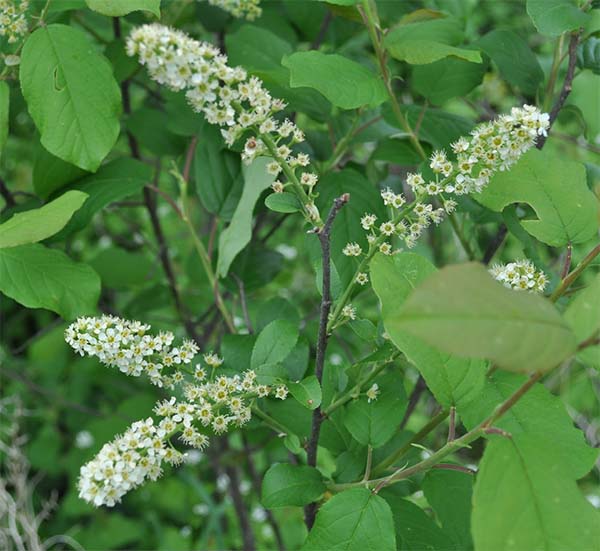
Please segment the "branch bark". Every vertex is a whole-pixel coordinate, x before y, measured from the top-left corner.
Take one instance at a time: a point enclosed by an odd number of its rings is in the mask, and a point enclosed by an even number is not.
[[[317,233],[322,251],[322,295],[315,365],[315,375],[320,385],[322,380],[325,356],[328,339],[327,324],[332,303],[331,290],[331,264],[330,243],[331,231],[334,220],[340,210],[350,199],[349,194],[345,194],[335,199],[324,225]],[[318,442],[323,415],[320,406],[313,411],[310,436],[307,451],[307,464],[312,467],[316,466]],[[312,502],[305,507],[305,520],[306,526],[310,530],[315,520],[317,504]]]

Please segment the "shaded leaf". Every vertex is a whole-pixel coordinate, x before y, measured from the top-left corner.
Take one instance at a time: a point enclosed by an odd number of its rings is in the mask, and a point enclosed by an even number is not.
[[[345,109],[352,109],[364,106],[375,107],[387,99],[387,93],[383,83],[377,76],[361,65],[345,57],[335,54],[326,54],[316,51],[298,52],[284,58],[282,64],[290,70],[290,87],[295,88],[304,86],[317,90],[327,98],[333,105]]]
[[[0,290],[9,297],[29,308],[42,308],[54,311],[68,321],[80,315],[94,313],[100,292],[100,279],[89,265],[72,261],[68,256],[59,250],[51,249],[39,244],[31,244],[0,250]]]
[[[586,24],[589,19],[589,15],[581,11],[577,6],[575,0],[527,0],[526,9],[536,28],[542,34],[550,36],[557,36],[566,31],[574,30]]]
[[[222,232],[219,238],[219,252],[216,271],[221,278],[226,276],[233,261],[240,251],[249,243],[252,230],[252,216],[255,205],[262,192],[274,182],[275,176],[268,174],[266,168],[271,158],[261,157],[256,159],[248,166],[242,168],[244,176],[244,185],[241,197],[233,215],[230,225]]]
[[[348,551],[391,551],[396,549],[393,519],[390,508],[384,499],[363,488],[355,488],[337,494],[323,505],[318,512],[315,523],[301,551],[343,550]]]
[[[346,406],[344,424],[355,440],[364,445],[371,445],[374,449],[384,445],[396,432],[403,418],[407,405],[407,401],[401,377],[396,373],[389,373],[376,380],[380,391],[378,397],[370,402],[366,396],[362,396]]]
[[[536,57],[529,46],[519,35],[508,29],[495,29],[481,38],[477,44],[492,60],[497,66],[502,77],[525,93],[534,95],[544,78],[544,74]]]
[[[326,489],[319,471],[313,467],[284,464],[275,464],[265,473],[262,485],[262,496],[261,501],[264,506],[271,509],[279,507],[292,506],[301,506],[318,500]]]
[[[289,354],[295,346],[299,335],[297,325],[285,320],[276,320],[267,325],[257,337],[253,350],[250,365],[251,369],[255,369],[264,364],[273,364],[283,361]]]

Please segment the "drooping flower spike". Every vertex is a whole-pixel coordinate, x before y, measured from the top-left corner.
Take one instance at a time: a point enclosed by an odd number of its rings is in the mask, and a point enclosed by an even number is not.
[[[0,37],[7,37],[8,43],[12,44],[18,41],[27,33],[28,27],[26,13],[30,3],[26,0],[0,0]]]
[[[260,0],[208,0],[209,4],[216,6],[230,13],[233,17],[240,18],[244,18],[251,21],[257,18],[262,14],[262,10],[260,7]]]
[[[204,364],[211,369],[211,377],[207,376],[207,370],[200,363],[192,370],[188,367],[199,351],[194,341],[185,341],[178,347],[173,346],[174,337],[170,331],[152,335],[148,325],[111,316],[96,318],[80,318],[65,330],[65,341],[78,353],[98,358],[104,364],[118,368],[125,373],[136,377],[146,372],[154,384],[170,388],[180,387],[184,399],[171,398],[157,403],[154,412],[161,419],[157,421],[150,417],[133,423],[123,434],[104,446],[95,458],[81,468],[78,486],[80,498],[96,505],[114,506],[128,492],[148,480],[156,480],[162,473],[163,462],[176,466],[184,460],[184,454],[174,448],[169,440],[176,435],[187,446],[202,450],[208,446],[210,435],[226,433],[230,428],[244,426],[251,418],[251,404],[254,399],[270,396],[284,400],[288,394],[287,386],[281,384],[274,388],[258,383],[256,373],[251,370],[232,376],[219,375],[217,371],[224,360],[212,352],[203,355]]]
[[[550,117],[533,106],[525,105],[520,108],[514,107],[509,115],[503,115],[492,121],[476,126],[469,137],[462,137],[450,146],[457,159],[451,161],[444,150],[433,151],[429,165],[434,175],[428,182],[421,173],[409,173],[406,178],[406,185],[413,197],[410,202],[403,194],[386,189],[381,192],[382,199],[389,212],[389,220],[377,221],[375,214],[367,213],[361,218],[361,225],[366,232],[369,244],[375,244],[383,254],[393,253],[392,245],[384,239],[397,235],[408,248],[413,248],[424,230],[432,224],[439,224],[446,214],[451,214],[457,206],[454,196],[480,192],[487,186],[494,172],[508,170],[523,154],[534,146],[537,137],[546,135]],[[348,243],[342,253],[348,256],[361,256],[363,252],[357,243]],[[442,206],[434,207],[435,200]],[[363,253],[369,255],[370,250]]]
[[[318,180],[317,174],[304,170],[310,163],[310,157],[305,153],[293,151],[294,146],[305,140],[304,133],[289,119],[281,120],[275,117],[287,106],[282,100],[272,97],[258,77],[249,77],[244,68],[228,66],[228,58],[212,45],[193,39],[181,31],[157,24],[150,24],[134,29],[127,39],[127,53],[131,56],[137,56],[140,63],[146,67],[152,79],[174,91],[185,91],[188,102],[195,111],[203,114],[208,122],[219,126],[226,143],[230,146],[242,137],[246,137],[241,157],[247,164],[262,155],[271,156],[274,160],[266,167],[269,173],[280,178],[273,186],[274,192],[282,192],[287,186],[291,187],[303,206],[305,216],[314,222],[321,221],[313,200],[313,189]]]

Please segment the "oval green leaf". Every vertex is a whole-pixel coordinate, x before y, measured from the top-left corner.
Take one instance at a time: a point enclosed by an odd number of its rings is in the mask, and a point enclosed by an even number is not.
[[[65,193],[42,207],[15,214],[6,222],[0,225],[0,248],[12,247],[41,241],[55,234],[63,228],[88,197],[86,193],[73,190]]]
[[[41,135],[41,142],[46,149],[56,156],[85,170],[95,171],[114,145],[120,132],[121,94],[108,61],[98,53],[84,33],[67,25],[53,24],[37,29],[26,41],[23,49],[20,70],[21,88],[30,113]]]
[[[396,551],[396,546],[393,517],[389,506],[384,499],[365,488],[354,488],[336,495],[321,507],[317,515],[315,523],[301,551]]]
[[[317,90],[334,105],[343,109],[352,109],[364,106],[376,107],[387,99],[387,93],[384,85],[380,78],[358,63],[342,56],[335,54],[326,54],[316,51],[298,52],[283,58],[282,64],[290,69],[290,84],[291,88],[306,87]]]
[[[315,467],[301,466],[286,464],[274,464],[265,474],[262,485],[262,504],[268,509],[290,506],[302,506],[317,500],[321,497],[326,488],[320,472]]]
[[[388,316],[386,322],[392,331],[405,331],[445,352],[468,358],[485,358],[495,362],[504,369],[520,372],[530,372],[552,368],[571,355],[576,350],[575,335],[550,301],[533,293],[509,290],[494,280],[483,266],[475,263],[446,267],[428,278],[413,291],[399,311]]]

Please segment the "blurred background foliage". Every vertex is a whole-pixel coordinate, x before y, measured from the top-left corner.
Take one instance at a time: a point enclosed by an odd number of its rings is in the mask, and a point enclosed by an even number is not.
[[[0,350],[3,396],[19,395],[26,411],[20,430],[28,437],[24,449],[37,484],[34,496],[36,509],[55,495],[56,506],[40,529],[43,538],[63,533],[87,549],[145,549],[176,550],[240,548],[241,538],[228,490],[227,465],[237,465],[243,475],[240,484],[259,549],[277,548],[276,538],[255,486],[266,468],[278,460],[287,461],[289,452],[282,441],[256,423],[212,457],[191,453],[186,465],[129,494],[117,509],[95,509],[77,498],[76,483],[80,466],[130,423],[147,415],[161,392],[143,380],[127,378],[92,359],[74,357],[62,338],[67,322],[50,311],[26,308],[1,295],[2,320]],[[289,87],[289,71],[281,63],[282,56],[312,47],[346,56],[376,70],[365,29],[347,6],[296,0],[262,1],[263,15],[252,23],[231,18],[227,13],[202,1],[162,1],[162,21],[226,49],[230,60],[262,78],[274,95],[286,98],[305,132],[312,157],[324,162],[331,158],[334,145],[352,126],[372,122],[354,138],[342,160],[343,172],[332,172],[320,182],[323,211],[340,189],[359,195],[366,180],[381,188],[397,188],[401,176],[420,161],[409,143],[398,136],[388,106],[356,112],[339,110],[316,91]],[[473,70],[468,62],[451,58],[421,67],[391,60],[395,88],[414,121],[422,117],[421,136],[427,148],[445,146],[479,122],[527,101],[551,107],[543,93],[553,61],[554,42],[536,32],[523,2],[471,0],[381,1],[376,2],[384,25],[390,27],[422,7],[451,14],[464,25],[464,45],[488,52],[495,48],[489,33],[507,32],[509,42],[516,34],[515,53],[506,60],[486,54],[484,63]],[[130,81],[132,113],[123,115],[121,135],[107,161],[130,155],[126,130],[138,140],[143,160],[153,167],[154,184],[170,197],[177,197],[176,183],[168,171],[173,161],[182,167],[190,136],[199,136],[191,172],[195,227],[214,251],[215,237],[230,219],[241,194],[240,156],[227,150],[218,132],[193,115],[181,96],[158,88],[123,50],[123,39],[115,37],[114,21],[88,9],[82,0],[52,0],[48,18],[83,30],[111,62],[117,81]],[[85,225],[69,228],[46,243],[93,267],[103,281],[98,310],[148,322],[155,328],[185,333],[158,257],[157,244],[138,192],[124,196],[117,192]],[[257,331],[276,318],[299,320],[302,333],[314,341],[318,322],[318,297],[314,291],[315,238],[302,232],[299,217],[270,212],[258,201],[251,243],[235,261],[224,286],[239,328],[247,327],[239,297],[240,280],[247,295],[250,321]],[[0,174],[18,201],[16,206],[3,204],[0,222],[20,210],[30,209],[66,186],[84,186],[87,173],[49,154],[42,146],[17,84],[10,82],[10,135],[0,158]],[[581,49],[572,91],[546,146],[555,156],[585,162],[589,188],[600,193],[600,37],[600,9],[595,9],[584,34],[592,37]],[[182,298],[208,347],[221,350],[229,369],[237,370],[251,349],[252,336],[224,338],[209,285],[184,227],[167,201],[158,196],[158,210]],[[554,374],[547,385],[563,398],[572,416],[595,446],[600,439],[599,372],[576,364]],[[370,329],[347,325],[331,340],[326,367],[337,385],[345,369],[371,350]],[[481,255],[502,217],[465,198],[460,209],[470,214],[463,229]],[[460,247],[446,226],[433,227],[415,250],[440,265],[463,259]],[[286,549],[298,549],[307,534],[298,508],[275,511]],[[290,400],[273,408],[273,414],[306,434],[310,413]],[[427,394],[394,445],[427,421],[436,404]],[[498,258],[520,258],[531,244],[510,234]],[[357,301],[363,318],[376,320],[378,305],[374,293],[364,293]],[[554,250],[535,244],[540,261],[556,272],[562,262]],[[136,11],[121,19],[121,36],[153,17]],[[597,469],[582,484],[591,502],[600,505]],[[299,369],[305,371],[309,361],[309,340],[301,339],[298,351]],[[406,389],[409,393],[419,373],[406,365]],[[353,239],[349,223],[334,247]],[[390,490],[406,495],[413,491],[412,481]],[[585,244],[574,247],[574,263],[590,248]],[[333,459],[322,453],[322,468],[336,469]],[[258,474],[254,479],[245,459],[251,454]],[[356,463],[349,456],[345,467],[351,480]],[[480,443],[464,453],[475,458],[481,455]],[[30,13],[40,12],[41,2],[31,1]],[[340,278],[349,277],[339,257]]]

